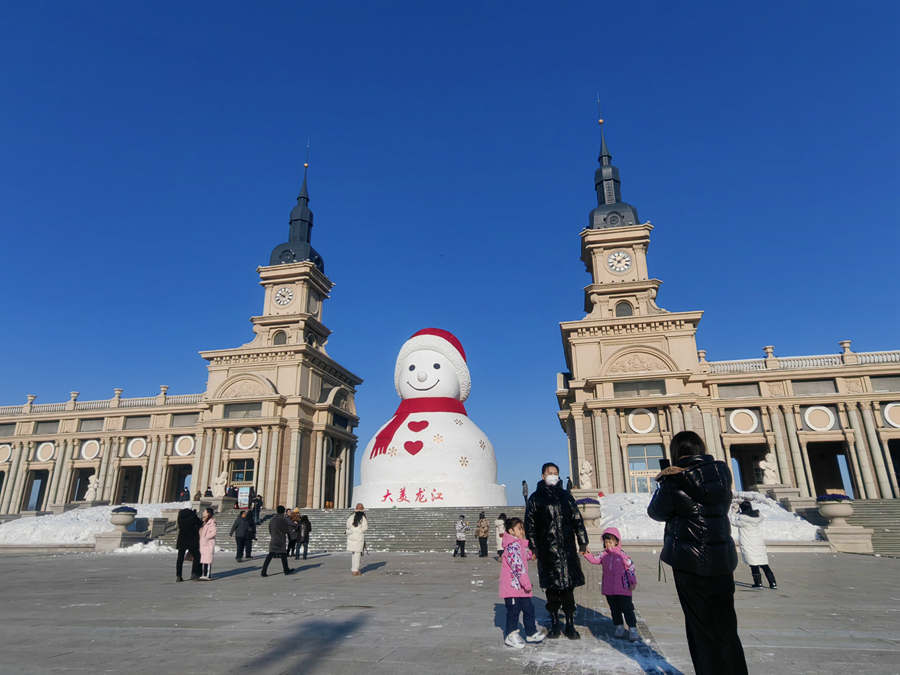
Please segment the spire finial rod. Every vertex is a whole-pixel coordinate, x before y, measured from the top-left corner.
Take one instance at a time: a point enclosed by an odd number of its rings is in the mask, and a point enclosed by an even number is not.
[[[599,125],[603,125],[604,121],[602,117],[601,105],[600,100],[599,93],[597,94],[598,116],[598,121]]]

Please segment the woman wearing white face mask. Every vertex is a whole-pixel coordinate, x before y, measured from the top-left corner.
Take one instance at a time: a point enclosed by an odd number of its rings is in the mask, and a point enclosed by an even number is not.
[[[558,609],[563,608],[566,623],[564,633],[570,639],[580,639],[579,635],[574,626],[575,605],[574,588],[585,584],[578,550],[587,551],[588,538],[581,514],[572,495],[564,490],[560,484],[559,469],[554,463],[545,463],[542,468],[542,480],[527,502],[525,517],[525,532],[531,549],[539,561],[538,565],[540,585],[546,592],[547,600],[546,607],[551,619],[551,626],[547,638],[558,638],[561,634],[558,619]],[[575,543],[576,536],[578,543],[577,549]]]

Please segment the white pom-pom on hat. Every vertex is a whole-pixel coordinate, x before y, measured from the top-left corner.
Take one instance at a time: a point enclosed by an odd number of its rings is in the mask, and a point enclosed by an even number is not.
[[[435,328],[427,328],[417,332],[403,345],[398,356],[395,369],[395,388],[400,395],[400,374],[403,361],[413,352],[425,350],[437,352],[446,358],[454,368],[460,383],[460,401],[464,402],[469,396],[471,389],[471,380],[464,349],[459,341],[451,332]]]

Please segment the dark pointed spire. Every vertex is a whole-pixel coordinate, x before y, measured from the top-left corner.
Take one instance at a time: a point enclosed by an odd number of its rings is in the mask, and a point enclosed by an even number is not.
[[[601,135],[601,146],[598,161],[600,165],[595,174],[595,189],[597,193],[598,207],[590,213],[589,229],[599,229],[639,224],[638,214],[635,208],[621,201],[620,178],[618,168],[611,164],[612,158],[606,143],[602,127],[604,121],[601,115],[599,119]],[[600,110],[599,96],[598,98],[598,114]]]
[[[313,214],[308,205],[310,200],[308,190],[308,168],[309,144],[307,150],[307,160],[304,164],[304,176],[302,186],[297,199],[297,204],[292,210],[290,216],[289,240],[275,248],[270,257],[270,265],[285,264],[307,261],[311,261],[324,273],[324,264],[320,255],[310,246],[313,223]]]

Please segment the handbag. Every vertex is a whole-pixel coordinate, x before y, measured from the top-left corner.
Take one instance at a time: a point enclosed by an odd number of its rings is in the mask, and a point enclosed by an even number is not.
[[[193,557],[191,553],[189,552],[188,551],[185,555],[184,560],[191,562],[193,561]]]

